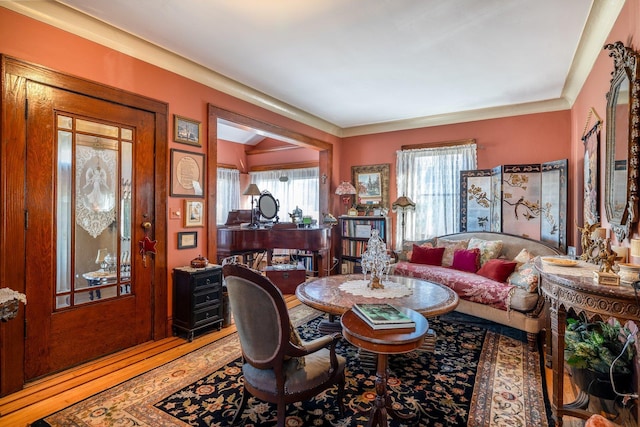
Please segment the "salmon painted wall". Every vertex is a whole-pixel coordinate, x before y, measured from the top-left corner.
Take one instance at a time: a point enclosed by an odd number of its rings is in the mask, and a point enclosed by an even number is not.
[[[347,138],[342,141],[336,137],[248,103],[144,62],[0,7],[0,52],[24,60],[166,102],[169,107],[169,117],[180,114],[203,122],[203,134],[207,134],[206,123],[206,108],[209,103],[279,125],[337,146],[333,160],[334,174],[330,188],[334,188],[342,180],[351,180],[351,166],[384,163],[391,163],[390,199],[396,198],[395,179],[395,152],[401,145],[429,143],[474,138],[480,147],[478,154],[479,168],[485,168],[505,164],[536,162],[570,158],[569,224],[578,219],[576,215],[582,208],[582,169],[583,147],[580,138],[589,108],[593,106],[604,117],[612,61],[605,52],[601,53],[576,102],[571,110],[465,123]],[[625,6],[608,40],[638,40],[640,36],[638,24],[640,17],[638,1],[628,1]],[[184,264],[203,251],[206,246],[205,239],[199,239],[199,248],[168,253],[168,269]],[[176,246],[176,232],[182,230],[178,220],[170,220],[167,239],[169,248]],[[178,198],[169,198],[168,208],[179,208],[183,201]],[[569,242],[577,242],[574,229],[569,227]],[[171,142],[170,148],[185,148],[184,145]],[[225,163],[225,156],[222,150],[219,161]],[[337,199],[334,204],[335,211],[341,207]],[[200,151],[207,153],[204,147]]]
[[[203,122],[202,134],[207,135],[207,107],[208,103],[286,128],[304,135],[333,144],[339,141],[337,137],[279,115],[142,61],[6,9],[0,7],[0,53],[47,67],[54,70],[111,86],[168,103],[169,130],[173,129],[173,114],[184,116]],[[190,260],[201,254],[205,256],[207,228],[200,230],[197,248],[177,251],[169,249],[167,256],[168,284],[172,283],[171,272],[174,267],[188,264]],[[159,239],[166,239],[168,248],[177,248],[177,232],[182,230],[181,220],[169,220],[167,236],[153,236]],[[206,144],[201,148],[174,143],[170,134],[169,148],[186,149],[206,153]],[[183,199],[169,197],[168,209],[182,209]],[[235,163],[234,155],[220,150],[220,162]],[[334,166],[339,160],[339,156],[334,156]]]
[[[427,144],[468,139],[475,139],[478,146],[478,169],[490,168],[501,165],[529,163],[538,163],[569,158],[571,154],[570,110],[564,111],[526,115],[417,129],[345,138],[340,150],[341,161],[339,179],[351,181],[351,166],[390,163],[390,203],[397,198],[396,183],[396,152],[404,145]],[[395,229],[398,220],[394,218],[393,223]]]
[[[613,59],[608,55],[609,51],[603,48],[596,61],[571,111],[572,150],[574,161],[572,168],[575,185],[571,186],[572,192],[573,206],[578,224],[582,225],[582,218],[584,182],[584,175],[582,169],[582,163],[584,159],[584,147],[581,139],[590,109],[594,108],[604,122],[601,129],[600,166],[601,177],[600,182],[600,215],[603,227],[609,227],[604,206],[604,182],[606,147],[606,118],[607,102],[606,95],[609,91],[611,75],[614,65]],[[640,2],[636,0],[628,0],[625,4],[605,44],[620,41],[638,51],[640,47],[638,43],[640,39]],[[576,230],[573,244],[579,247],[579,236]],[[633,237],[638,237],[638,226],[636,225],[632,230]],[[595,122],[592,118],[587,127],[592,127]],[[623,241],[621,245],[628,246],[628,241]],[[614,245],[616,236],[611,235]]]

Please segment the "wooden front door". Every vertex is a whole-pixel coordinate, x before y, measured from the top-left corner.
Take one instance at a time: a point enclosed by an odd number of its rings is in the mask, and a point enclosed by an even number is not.
[[[139,251],[139,242],[147,235],[153,239],[154,221],[154,117],[152,113],[29,81],[27,85],[26,186],[25,200],[26,212],[26,309],[25,380],[34,379],[149,340],[153,338],[153,259],[148,255],[144,260]]]

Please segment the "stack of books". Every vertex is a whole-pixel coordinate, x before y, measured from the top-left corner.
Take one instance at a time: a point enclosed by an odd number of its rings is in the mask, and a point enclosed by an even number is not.
[[[378,304],[354,304],[352,308],[353,312],[366,322],[369,326],[375,330],[404,329],[415,329],[415,322],[403,312],[392,305],[384,303]]]

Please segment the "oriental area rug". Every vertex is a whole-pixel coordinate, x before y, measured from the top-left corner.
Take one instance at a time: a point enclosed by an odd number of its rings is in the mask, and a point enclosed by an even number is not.
[[[419,413],[419,420],[411,425],[440,427],[451,426],[551,426],[550,412],[544,390],[540,354],[529,351],[523,334],[510,328],[502,327],[468,316],[453,313],[430,322],[430,327],[438,334],[434,352],[418,351],[389,357],[389,388],[394,406],[400,412]],[[237,334],[233,334],[191,353],[38,421],[34,426],[72,426],[76,427],[137,426],[151,427],[170,426],[230,426],[242,393],[241,352]],[[336,401],[336,388],[329,389],[311,400],[288,405],[286,426],[364,426],[367,422],[369,408],[375,396],[375,370],[360,361],[356,348],[343,341],[336,350],[347,358],[345,401],[346,410],[341,418]],[[276,406],[251,398],[239,426],[276,426]],[[304,340],[318,336],[316,326],[322,318],[321,313],[301,305],[290,310],[291,318]],[[389,426],[394,427],[405,425],[390,419]]]

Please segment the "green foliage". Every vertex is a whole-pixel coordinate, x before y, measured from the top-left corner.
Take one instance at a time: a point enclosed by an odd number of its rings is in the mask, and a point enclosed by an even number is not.
[[[598,321],[591,324],[580,320],[569,318],[567,322],[567,327],[565,333],[565,360],[568,365],[578,368],[592,369],[597,372],[608,373],[611,365],[614,360],[622,351],[627,338],[631,333],[627,328],[623,328],[617,320],[606,322]],[[634,345],[629,345],[622,356],[615,362],[614,373],[631,373],[632,362],[634,355]]]

